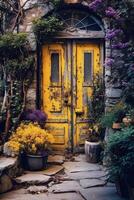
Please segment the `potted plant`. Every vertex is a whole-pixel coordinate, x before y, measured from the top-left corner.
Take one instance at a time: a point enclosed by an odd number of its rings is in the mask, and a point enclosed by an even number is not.
[[[130,126],[130,127],[123,128],[120,132],[117,132],[109,137],[109,140],[106,147],[106,153],[109,157],[110,158],[107,166],[108,171],[110,180],[115,182],[117,187],[117,190],[120,195],[125,197],[128,196],[128,192],[130,191],[130,195],[134,194],[132,193],[134,186],[134,126]]]
[[[43,129],[36,123],[32,123],[24,124],[22,123],[16,130],[12,135],[10,139],[7,144],[10,149],[17,154],[22,153],[24,162],[26,162],[27,165],[29,170],[40,170],[46,167],[46,164],[48,156],[49,148],[52,143],[53,143],[54,139],[52,135],[47,130]]]
[[[122,121],[123,121],[124,125],[127,126],[134,125],[134,108],[133,110],[130,106],[130,108],[128,108],[128,112],[127,112],[125,117],[124,117]]]
[[[104,101],[104,86],[103,79],[101,74],[98,73],[94,76],[92,90],[92,95],[91,100],[89,103],[89,116],[91,120],[92,118],[92,122],[90,122],[89,127],[90,127],[87,133],[87,139],[85,142],[85,152],[87,160],[88,161],[94,163],[98,162],[100,159],[100,155],[102,148],[102,144],[101,140],[103,140],[105,130],[100,126],[100,121],[99,123],[100,118],[104,112],[104,106],[105,108]]]
[[[86,159],[87,161],[92,163],[96,163],[100,161],[100,156],[102,149],[101,135],[101,131],[100,126],[99,124],[95,124],[94,126],[93,124],[93,127],[89,129],[88,133],[88,137],[86,141],[85,142],[85,151]]]
[[[111,108],[102,116],[100,121],[102,126],[106,128],[113,128],[115,130],[119,130],[121,129],[121,125],[122,121],[125,116],[125,109],[123,104],[121,103],[123,102],[120,102],[118,103]]]

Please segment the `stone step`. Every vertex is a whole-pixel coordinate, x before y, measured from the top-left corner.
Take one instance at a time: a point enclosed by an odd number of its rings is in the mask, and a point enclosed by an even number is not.
[[[19,167],[19,163],[17,158],[5,157],[0,157],[0,193],[3,193],[8,191],[12,189],[13,187],[13,181],[12,181],[14,177],[15,177],[22,172],[21,168]]]
[[[64,163],[65,159],[65,157],[61,155],[50,155],[48,158],[48,164],[56,164],[54,165],[59,164],[60,165]]]
[[[5,170],[9,169],[15,166],[17,161],[17,158],[4,157],[0,157],[0,172],[1,172]]]
[[[24,185],[28,186],[33,185],[44,185],[51,181],[52,179],[51,177],[46,175],[37,173],[31,173],[33,172],[29,173],[28,173],[14,179],[15,182],[20,185]]]

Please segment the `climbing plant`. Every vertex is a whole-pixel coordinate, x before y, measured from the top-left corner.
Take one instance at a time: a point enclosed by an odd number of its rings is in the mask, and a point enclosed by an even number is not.
[[[0,92],[2,95],[0,103],[0,132],[2,131],[6,134],[6,138],[7,137],[10,130],[14,128],[17,124],[21,113],[25,107],[26,103],[26,95],[28,87],[32,79],[34,70],[34,61],[33,57],[29,55],[29,44],[27,39],[27,35],[23,33],[13,34],[14,33],[10,33],[0,36],[0,66],[1,78],[0,83],[1,87],[0,88]]]
[[[133,29],[134,26],[132,18],[133,14],[132,13],[132,7],[127,1],[119,0],[121,1],[110,0],[112,1],[100,0],[94,0],[89,3],[89,8],[100,15],[102,17],[107,21],[108,21],[108,27],[106,31],[106,40],[109,41],[110,45],[111,52],[109,56],[105,61],[105,67],[110,69],[111,71],[111,76],[109,80],[110,82],[114,84],[118,84],[119,83],[121,88],[123,89],[122,98],[128,104],[133,106],[134,104],[134,67],[133,63],[134,57],[134,50],[133,46],[134,42],[133,34],[132,34],[134,30]]]
[[[34,32],[38,39],[39,39],[39,35],[42,35],[47,38],[47,37],[51,37],[57,32],[63,29],[62,26],[63,28],[63,23],[61,22],[57,16],[48,16],[50,17],[34,20],[33,23],[33,28]]]

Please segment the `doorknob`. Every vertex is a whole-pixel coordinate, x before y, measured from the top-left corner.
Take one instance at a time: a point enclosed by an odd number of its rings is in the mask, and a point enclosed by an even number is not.
[[[71,99],[71,90],[66,90],[68,91],[64,91],[64,95],[63,96],[65,105],[69,105],[68,106],[72,104],[70,103]]]

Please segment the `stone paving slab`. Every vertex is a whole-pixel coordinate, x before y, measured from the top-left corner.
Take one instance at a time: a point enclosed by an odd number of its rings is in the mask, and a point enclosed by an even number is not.
[[[36,174],[42,174],[50,176],[52,176],[56,174],[64,169],[64,167],[59,165],[49,165],[47,168],[47,169],[39,171],[34,171],[31,173]],[[27,174],[32,172],[30,171],[26,171]]]
[[[95,164],[93,164],[85,162],[65,162],[63,165],[63,166],[65,169],[66,170],[71,173],[79,172],[86,171],[94,171],[102,169],[101,168],[99,165]]]
[[[21,189],[7,193],[1,195],[0,199],[3,200],[84,200],[84,199],[80,194],[76,193],[71,193],[55,194],[46,193],[36,194],[30,194],[24,189]]]
[[[54,185],[50,188],[49,192],[59,193],[68,192],[76,192],[80,190],[81,188],[78,182],[74,181],[65,181],[59,184]]]
[[[84,188],[96,187],[100,186],[104,186],[105,185],[105,181],[97,179],[84,179],[80,180],[80,185]]]
[[[50,155],[48,158],[48,163],[51,164],[63,164],[65,160],[65,157],[61,155]]]
[[[106,174],[104,171],[88,171],[84,172],[86,171],[83,172],[83,171],[72,173],[71,173],[67,171],[65,171],[68,177],[69,178],[73,180],[87,179],[91,178],[92,179],[96,178],[94,179],[101,179],[105,181],[107,179]]]
[[[85,154],[80,154],[76,156],[74,156],[74,160],[77,162],[86,162],[86,158]]]
[[[16,163],[17,162],[17,158],[5,157],[0,157],[0,171],[2,171],[9,168],[13,167]]]
[[[116,189],[113,187],[94,187],[96,188],[92,188],[84,189],[80,190],[80,194],[84,197],[85,200],[124,200],[118,196],[116,192]]]
[[[29,184],[36,185],[44,184],[51,180],[51,177],[49,176],[44,175],[40,174],[30,173],[29,174],[25,174],[19,177],[15,178],[16,183],[20,184],[24,184],[31,185]]]
[[[43,169],[43,174],[50,176],[54,175],[63,170],[65,168],[63,166],[55,165],[51,165],[53,166],[49,166],[48,169],[44,170]]]

